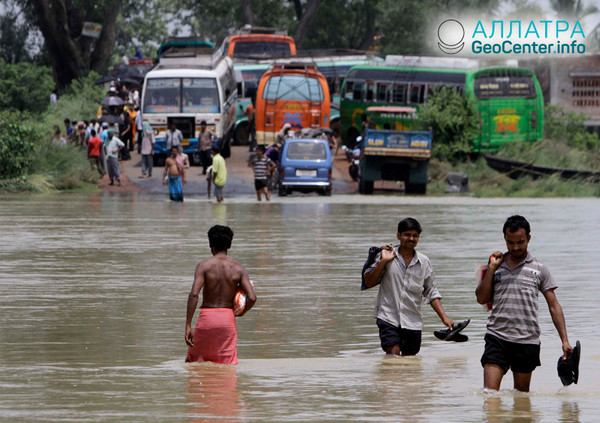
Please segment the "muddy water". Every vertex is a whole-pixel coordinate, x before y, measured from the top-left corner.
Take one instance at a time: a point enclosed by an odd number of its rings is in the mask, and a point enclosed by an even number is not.
[[[219,206],[201,199],[173,205],[160,196],[93,194],[0,198],[0,421],[183,422],[230,421],[331,422],[347,421],[416,422],[593,422],[600,418],[600,361],[596,290],[600,229],[598,200],[484,200],[464,198],[414,198],[387,196],[290,197],[267,204],[256,204],[254,198],[234,198]],[[563,389],[555,370],[561,346],[542,298],[540,303],[542,334],[542,366],[534,372],[531,394],[514,394],[509,373],[498,395],[483,395],[480,363],[486,315],[474,299],[474,269],[491,251],[502,248],[501,224],[512,213],[522,213],[532,221],[531,252],[548,263],[561,288],[556,292],[565,312],[571,341],[580,340],[583,346],[580,383]],[[370,245],[393,241],[398,219],[407,216],[415,216],[425,228],[418,248],[432,259],[445,309],[451,318],[473,320],[465,332],[471,339],[465,344],[441,343],[431,333],[442,326],[431,308],[424,306],[425,325],[421,352],[414,358],[386,359],[381,351],[372,313],[377,290],[359,292],[359,273]],[[214,223],[231,225],[235,233],[231,255],[248,267],[260,300],[250,314],[238,320],[238,366],[184,365],[185,345],[183,339],[186,301],[196,263],[209,255],[205,231]]]

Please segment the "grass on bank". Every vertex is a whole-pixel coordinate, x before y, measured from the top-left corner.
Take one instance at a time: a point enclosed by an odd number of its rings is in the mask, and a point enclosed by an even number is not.
[[[580,178],[565,180],[555,175],[534,179],[528,176],[513,179],[504,174],[490,168],[483,157],[479,157],[452,164],[447,161],[432,159],[430,163],[430,173],[431,181],[428,185],[428,195],[445,195],[446,184],[445,180],[448,172],[459,172],[468,174],[471,195],[475,197],[600,197],[600,183]],[[572,148],[562,142],[547,140],[542,140],[536,143],[530,144],[516,143],[508,146],[497,152],[497,156],[541,165],[586,170],[600,170],[600,154],[597,150],[593,151],[584,151]]]
[[[64,119],[87,120],[96,115],[98,107],[104,95],[102,87],[95,85],[98,74],[92,74],[88,77],[75,81],[59,99],[56,105],[49,105],[43,113],[36,113],[7,110],[0,111],[0,130],[17,128],[12,136],[0,141],[10,145],[9,151],[13,152],[11,159],[19,164],[17,171],[4,168],[0,170],[0,192],[47,192],[67,190],[90,189],[98,182],[97,172],[92,171],[85,150],[72,145],[58,146],[52,144],[53,126],[58,125],[61,131],[65,132]]]

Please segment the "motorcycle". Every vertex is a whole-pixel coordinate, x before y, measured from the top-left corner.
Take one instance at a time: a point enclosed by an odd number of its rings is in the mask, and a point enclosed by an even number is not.
[[[348,169],[351,177],[354,181],[358,181],[359,173],[360,157],[361,153],[360,144],[363,138],[359,136],[356,140],[355,148],[350,148],[344,145],[341,147],[345,154],[347,159],[350,164]]]

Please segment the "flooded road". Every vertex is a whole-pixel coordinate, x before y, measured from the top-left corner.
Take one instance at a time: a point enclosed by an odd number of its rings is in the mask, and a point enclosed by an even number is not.
[[[597,258],[600,247],[600,201],[596,199],[491,199],[378,196],[289,197],[258,205],[252,196],[227,199],[225,204],[192,199],[183,204],[169,203],[163,195],[66,194],[50,196],[4,197],[0,198],[0,421],[13,422],[213,422],[483,422],[594,422],[600,418],[600,327],[595,323],[600,310],[595,294],[598,281]],[[561,346],[542,296],[540,300],[540,322],[542,329],[542,367],[534,371],[531,394],[513,393],[511,375],[506,376],[499,395],[483,395],[480,359],[487,315],[475,301],[474,269],[494,250],[504,248],[501,227],[507,215],[524,214],[532,224],[531,252],[548,264],[559,285],[557,296],[565,312],[571,344],[579,339],[583,345],[579,384],[563,389],[555,369]],[[424,306],[423,346],[417,358],[386,359],[380,348],[377,328],[372,316],[377,289],[360,293],[360,272],[370,246],[394,241],[398,220],[407,216],[418,218],[424,229],[418,248],[431,259],[447,314],[455,320],[470,319],[467,344],[443,343],[432,335],[442,325],[430,306]],[[245,265],[254,281],[259,299],[254,309],[238,321],[238,366],[182,363],[186,352],[184,340],[185,309],[196,263],[209,255],[206,231],[216,223],[230,225],[235,235],[230,255]]]

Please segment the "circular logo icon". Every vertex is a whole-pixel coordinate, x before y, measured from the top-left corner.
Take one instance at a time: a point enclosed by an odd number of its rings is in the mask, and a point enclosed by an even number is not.
[[[438,38],[439,40],[438,45],[441,51],[447,54],[458,54],[464,47],[464,41],[465,31],[463,25],[458,21],[454,19],[448,19],[440,24],[438,28]]]

